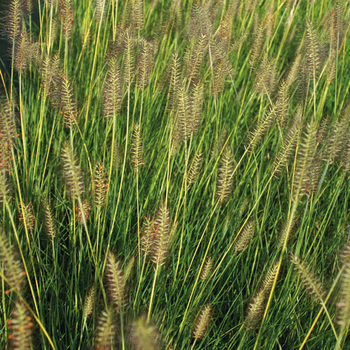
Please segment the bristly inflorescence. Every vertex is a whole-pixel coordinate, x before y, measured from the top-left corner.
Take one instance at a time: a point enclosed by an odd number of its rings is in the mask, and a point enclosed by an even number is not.
[[[23,1],[21,0],[10,0],[8,5],[6,17],[4,25],[5,25],[5,31],[9,39],[15,41],[16,37],[17,38],[20,33],[22,27],[23,13],[24,9],[23,6]]]
[[[47,236],[49,237],[51,241],[53,241],[57,233],[55,218],[55,216],[51,206],[51,204],[48,199],[45,196],[42,200],[42,204],[44,212],[44,216],[45,228]]]
[[[278,268],[278,263],[276,263],[268,270],[257,291],[248,306],[247,314],[246,315],[244,325],[247,330],[252,330],[256,328],[259,324],[262,316],[264,312],[266,305],[266,300],[270,293],[273,284],[277,276]]]
[[[95,338],[95,349],[98,350],[110,349],[114,349],[116,344],[116,333],[115,314],[113,311],[112,307],[108,306],[107,309],[102,311],[99,316],[96,333]]]
[[[28,310],[26,306],[23,302],[18,300],[15,305],[12,318],[8,320],[9,326],[7,326],[11,329],[11,333],[9,336],[10,343],[13,349],[32,349],[32,329],[34,325],[31,320]]]
[[[218,170],[217,190],[217,194],[218,198],[221,203],[225,202],[230,196],[232,191],[233,183],[234,168],[235,164],[231,148],[228,146],[226,146],[223,152],[221,159],[221,164]]]
[[[144,317],[141,316],[136,320],[132,323],[130,331],[130,339],[132,346],[133,344],[133,349],[138,350],[155,350],[159,349],[159,339],[160,337],[158,329],[153,325]]]
[[[73,152],[68,143],[64,143],[62,147],[61,154],[63,170],[63,174],[65,178],[68,192],[72,198],[81,198],[85,190],[85,186],[83,180],[83,176],[78,162]]]
[[[206,334],[209,327],[209,325],[211,318],[212,312],[212,308],[210,304],[203,306],[199,314],[196,319],[193,329],[192,333],[192,337],[196,340],[199,340],[203,338]]]
[[[65,74],[61,74],[60,79],[60,113],[64,120],[66,127],[71,128],[77,123],[78,113],[75,99],[73,89],[69,80]]]
[[[106,198],[108,190],[108,179],[107,174],[106,174],[102,163],[98,161],[95,165],[94,175],[93,180],[93,184],[94,202],[96,206],[96,207],[99,211],[104,205],[106,201]]]
[[[118,61],[116,57],[112,54],[108,61],[107,60],[108,66],[107,76],[104,89],[104,116],[107,118],[113,118],[117,116],[121,108],[122,101],[121,74]]]
[[[308,293],[319,302],[323,303],[324,296],[325,294],[324,289],[321,282],[315,274],[311,269],[305,262],[300,260],[297,256],[291,254],[291,260],[295,266],[296,269]]]
[[[73,9],[72,0],[60,0],[60,8],[61,26],[64,33],[64,36],[65,40],[70,40],[73,34],[73,28],[74,14]]]
[[[256,222],[254,219],[250,219],[245,225],[243,229],[237,238],[234,245],[234,248],[236,252],[242,252],[248,245],[254,235],[256,231]]]
[[[108,285],[109,295],[110,299],[114,306],[116,310],[120,313],[122,312],[125,305],[125,281],[122,270],[120,262],[116,260],[115,254],[110,251],[108,253],[106,269],[105,275],[106,279],[107,287]]]
[[[340,254],[340,259],[343,266],[343,270],[340,290],[338,296],[338,303],[337,301],[338,312],[337,323],[343,327],[349,326],[350,322],[350,246],[346,244],[346,246]]]
[[[133,134],[132,138],[131,155],[131,162],[134,169],[136,173],[139,173],[140,169],[140,167],[144,164],[143,159],[143,146],[141,134],[140,126],[137,122],[134,126]]]
[[[16,256],[11,246],[9,241],[4,232],[0,228],[0,260],[2,265],[4,269],[4,275],[6,278],[10,288],[14,288],[17,292],[21,291],[25,281],[24,278],[25,274],[22,266],[19,260],[17,260]]]

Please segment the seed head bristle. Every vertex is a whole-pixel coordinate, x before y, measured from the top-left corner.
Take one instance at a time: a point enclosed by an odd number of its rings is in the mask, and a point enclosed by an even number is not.
[[[20,33],[22,27],[23,11],[23,1],[21,0],[10,0],[8,6],[5,22],[5,29],[7,36],[10,40],[15,40],[18,36]]]
[[[206,334],[208,330],[210,321],[211,319],[212,309],[211,305],[207,305],[203,306],[199,314],[196,319],[193,330],[192,335],[192,336],[195,340],[199,340],[203,339]]]
[[[208,40],[207,39],[206,35],[202,34],[201,34],[196,41],[192,50],[191,51],[187,66],[186,76],[188,80],[189,84],[197,84],[199,80],[199,74],[203,61]]]
[[[107,76],[104,89],[104,116],[107,118],[112,118],[117,115],[121,108],[122,100],[121,77],[119,66],[117,58],[112,55],[108,61],[108,69]]]
[[[131,163],[136,173],[138,174],[141,166],[144,164],[143,159],[143,146],[141,133],[140,126],[137,122],[134,126],[134,128],[132,137],[131,156]]]
[[[15,307],[13,313],[13,318],[9,320],[11,326],[12,332],[10,336],[9,335],[11,347],[14,349],[32,349],[32,332],[33,324],[29,315],[27,308],[24,303],[18,300],[15,304]]]
[[[238,252],[242,252],[248,245],[250,241],[254,235],[256,230],[256,224],[255,220],[249,220],[246,224],[236,240],[234,246],[235,251]]]
[[[77,119],[78,115],[76,103],[74,95],[73,89],[69,80],[66,75],[62,74],[61,73],[60,80],[60,113],[64,120],[65,126],[70,129],[77,123]]]
[[[293,190],[295,194],[303,195],[309,190],[308,181],[308,176],[311,169],[312,161],[314,157],[316,150],[316,137],[317,129],[315,121],[314,123],[308,125],[306,129],[298,150],[293,186]]]
[[[286,87],[288,88],[298,79],[300,66],[302,62],[302,56],[300,52],[297,52],[297,53],[291,66],[288,72],[286,80]]]
[[[345,327],[350,324],[350,246],[346,244],[346,246],[340,254],[340,260],[343,265],[343,270],[340,290],[338,296],[338,303],[337,301],[338,313],[337,322],[340,326]]]
[[[170,67],[169,80],[169,88],[168,92],[169,108],[171,110],[177,110],[178,104],[178,93],[180,86],[180,78],[181,74],[180,67],[180,60],[177,52],[175,52],[172,56]]]
[[[107,192],[108,190],[108,179],[107,175],[104,170],[103,163],[99,162],[95,164],[95,167],[93,181],[94,202],[95,204],[97,209],[99,210],[105,205]]]
[[[305,262],[300,260],[297,256],[291,254],[291,260],[294,265],[296,270],[298,273],[307,292],[317,301],[322,303],[325,295],[324,289],[321,282],[315,274]]]
[[[272,95],[276,87],[276,82],[277,70],[275,60],[270,58],[266,55],[264,55],[263,59],[257,72],[254,87],[254,91],[259,94],[263,94]]]
[[[138,59],[136,75],[137,75],[137,84],[138,88],[143,89],[149,84],[149,80],[154,64],[154,60],[155,48],[153,43],[149,42],[146,40],[142,40],[142,47],[141,52]]]
[[[204,281],[208,278],[213,266],[213,259],[210,257],[208,257],[205,262],[203,266],[200,277],[202,281]]]
[[[64,143],[62,147],[61,153],[63,172],[66,182],[67,188],[69,193],[72,198],[81,198],[85,190],[82,173],[78,162],[75,156],[68,143]]]
[[[116,333],[115,316],[111,307],[107,307],[107,309],[102,311],[99,316],[96,333],[95,340],[95,350],[115,349],[116,341]]]
[[[44,197],[42,200],[42,204],[44,211],[44,218],[46,233],[52,242],[53,241],[57,233],[55,221],[55,216],[52,209],[51,204],[50,204],[48,199]]]
[[[192,162],[191,165],[190,169],[188,173],[187,183],[188,187],[191,187],[197,179],[198,175],[202,162],[202,153],[197,153]]]
[[[253,132],[251,133],[249,141],[248,148],[252,153],[254,150],[262,140],[268,130],[271,126],[275,119],[275,112],[273,106],[267,113],[266,111],[264,115],[262,118],[258,123]]]
[[[30,202],[26,205],[20,202],[21,211],[20,209],[19,219],[20,223],[27,227],[27,228],[30,232],[34,231],[35,225],[35,218],[32,203]]]
[[[155,350],[159,349],[159,333],[156,327],[151,324],[145,317],[140,317],[132,323],[131,330],[130,335],[131,333],[131,338],[130,338],[133,349],[138,350]]]
[[[252,45],[251,52],[249,60],[250,67],[254,67],[259,59],[263,48],[264,42],[265,31],[265,27],[262,22],[261,24],[256,14],[255,18],[256,24],[257,22],[256,29],[254,35],[254,39]]]
[[[319,40],[317,37],[316,32],[312,23],[309,19],[307,22],[306,30],[307,44],[306,49],[307,47],[306,60],[306,65],[309,78],[311,80],[315,79],[318,72],[320,66],[320,62],[319,51],[320,51],[319,44]]]
[[[289,160],[295,149],[296,144],[298,140],[300,132],[300,126],[295,123],[290,127],[284,139],[281,150],[279,152],[276,157],[273,168],[273,173],[277,173],[281,172],[283,168],[287,165]]]
[[[73,25],[74,15],[72,3],[72,0],[61,0],[60,3],[60,11],[61,25],[64,35],[65,40],[67,40],[71,39],[73,32]]]
[[[158,210],[154,224],[154,238],[152,246],[152,256],[151,258],[153,263],[160,267],[164,265],[168,254],[169,243],[170,225],[170,214],[169,210],[166,205],[165,201],[162,201]]]
[[[105,18],[106,10],[106,0],[96,0],[95,11],[95,18],[98,23],[102,23]]]
[[[4,169],[0,169],[0,204],[3,204],[9,201],[10,199],[10,188],[8,180],[8,176],[5,170]]]
[[[96,288],[93,284],[89,289],[88,293],[85,300],[84,307],[84,317],[86,318],[90,316],[93,312],[95,308],[96,300]]]
[[[30,56],[30,46],[29,39],[26,33],[25,32],[21,32],[17,39],[16,43],[15,52],[15,60],[14,65],[16,70],[20,73],[22,73],[26,68],[28,64]]]
[[[132,33],[128,30],[126,30],[123,34],[124,56],[123,78],[125,83],[130,85],[133,81],[135,77],[134,64],[135,66],[134,60],[135,56],[134,51],[134,38],[132,37]]]
[[[266,306],[266,300],[270,293],[273,284],[277,276],[278,266],[278,262],[269,269],[261,283],[258,289],[248,306],[248,310],[245,319],[244,325],[247,330],[252,330],[258,327]]]
[[[134,30],[142,30],[144,27],[144,10],[143,12],[144,7],[143,0],[134,0],[132,3],[132,27],[136,29]]]
[[[126,284],[128,280],[131,275],[133,267],[134,267],[135,260],[135,256],[133,255],[129,260],[125,268],[124,267],[124,272],[123,276],[124,280],[124,284]]]
[[[217,191],[217,195],[221,203],[225,202],[231,194],[233,185],[233,178],[235,163],[233,157],[232,151],[230,147],[226,146],[223,152],[221,159],[221,164],[218,170]]]
[[[6,277],[10,288],[15,288],[19,292],[21,292],[25,281],[24,278],[25,275],[22,268],[21,264],[17,259],[15,254],[10,244],[8,239],[2,230],[0,228],[0,261],[4,268],[4,274]]]
[[[348,138],[348,134],[350,126],[350,113],[347,113],[338,120],[335,123],[333,127],[333,131],[328,143],[326,153],[327,151],[327,157],[332,164],[341,154],[346,144]]]
[[[298,228],[298,220],[296,220],[296,219],[292,221],[291,225],[289,225],[289,221],[285,219],[285,223],[283,225],[282,224],[280,229],[281,233],[278,240],[277,247],[278,250],[282,248],[285,245],[283,244],[287,244],[290,239]]]
[[[118,312],[121,313],[125,305],[125,283],[123,275],[123,272],[121,268],[121,262],[117,261],[115,256],[113,252],[109,251],[108,253],[106,269],[105,275],[107,284],[108,285],[109,295],[112,302]]]

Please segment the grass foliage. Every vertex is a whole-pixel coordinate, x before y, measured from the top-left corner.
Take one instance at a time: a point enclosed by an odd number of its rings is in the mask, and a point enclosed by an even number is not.
[[[39,349],[349,349],[350,304],[349,191],[350,152],[350,91],[349,2],[324,0],[244,0],[124,0],[9,0],[2,13],[1,33],[9,48],[0,64],[0,317],[0,349]]]

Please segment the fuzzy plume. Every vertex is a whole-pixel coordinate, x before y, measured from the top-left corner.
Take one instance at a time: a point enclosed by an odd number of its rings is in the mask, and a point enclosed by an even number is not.
[[[238,252],[242,252],[248,245],[250,241],[254,235],[256,231],[256,224],[255,220],[251,220],[246,223],[246,224],[236,240],[234,246],[235,251]]]
[[[266,55],[264,55],[260,66],[257,72],[254,87],[254,91],[259,94],[263,94],[272,95],[276,87],[276,82],[277,70],[275,60],[270,58]]]
[[[106,308],[108,309],[102,311],[99,317],[97,327],[95,338],[95,350],[100,350],[115,349],[116,341],[116,334],[115,317],[111,307]]]
[[[21,0],[10,0],[8,5],[5,23],[6,26],[5,29],[7,35],[10,40],[15,40],[18,36],[20,33],[22,25],[23,13],[23,1]]]
[[[64,33],[64,37],[66,41],[67,40],[71,39],[73,32],[73,23],[74,15],[73,11],[72,0],[61,0],[60,3],[60,8],[61,26]]]
[[[320,65],[320,61],[319,52],[320,50],[319,45],[319,41],[317,37],[316,32],[312,23],[309,19],[307,22],[306,30],[307,46],[306,63],[308,75],[310,80],[316,79],[316,76],[318,72]]]
[[[274,108],[273,108],[266,112],[258,123],[253,132],[251,132],[249,142],[248,149],[252,152],[258,145],[262,140],[274,121],[275,115]]]
[[[149,78],[153,68],[154,64],[154,60],[155,48],[153,43],[146,40],[142,40],[142,47],[141,52],[138,59],[136,75],[137,75],[137,84],[138,88],[143,89],[149,84]]]
[[[295,266],[296,270],[298,273],[308,293],[319,302],[322,303],[325,295],[324,289],[321,282],[315,274],[305,262],[300,260],[297,256],[291,254],[291,260]]]
[[[42,204],[44,212],[44,220],[46,233],[52,242],[57,233],[55,221],[55,216],[52,209],[51,204],[50,204],[48,199],[44,197],[42,200]]]
[[[339,291],[337,304],[338,310],[338,314],[337,323],[343,327],[347,327],[350,323],[350,247],[348,244],[340,254],[340,259],[343,265],[343,270],[340,291]]]
[[[93,180],[94,202],[98,210],[99,210],[104,206],[108,189],[108,179],[107,175],[104,170],[103,164],[99,162],[95,164],[95,167]]]
[[[309,188],[308,184],[309,180],[308,176],[311,169],[312,163],[316,150],[316,135],[317,131],[315,122],[307,126],[299,148],[297,157],[295,173],[294,177],[293,190],[295,194],[303,195]]]
[[[196,319],[192,333],[192,337],[196,340],[198,340],[203,339],[208,329],[210,320],[211,320],[212,309],[211,305],[207,305],[203,306],[199,314]]]
[[[258,289],[248,306],[248,308],[244,324],[247,330],[252,330],[258,327],[266,306],[266,300],[270,293],[273,283],[277,276],[278,267],[278,263],[276,263],[268,270]]]
[[[80,168],[79,163],[76,158],[68,143],[64,143],[63,147],[62,145],[61,156],[63,169],[63,173],[66,181],[67,188],[69,193],[72,198],[81,198],[83,194],[85,189],[82,173]]]
[[[253,42],[250,56],[249,63],[251,67],[254,67],[259,59],[260,56],[263,48],[264,42],[265,31],[265,27],[263,23],[259,23],[258,24],[259,20],[256,14],[255,21],[256,23]]]
[[[143,146],[141,133],[140,128],[140,126],[137,122],[134,126],[133,134],[132,138],[131,155],[131,162],[134,169],[136,173],[139,173],[140,167],[144,164],[143,159]]]
[[[12,331],[9,337],[10,342],[12,349],[32,349],[32,333],[33,323],[31,322],[31,318],[28,313],[27,306],[20,301],[17,301],[13,312],[13,318],[9,320],[9,327]]]
[[[200,277],[202,281],[204,281],[208,278],[213,266],[213,259],[210,257],[208,257],[205,262],[203,266]]]
[[[172,110],[176,110],[178,106],[178,93],[180,86],[180,74],[181,76],[180,69],[180,60],[178,55],[176,51],[172,56],[170,67],[169,78],[169,89],[168,93],[169,109]]]
[[[117,311],[120,313],[122,312],[125,304],[125,281],[123,275],[123,271],[122,271],[120,262],[116,260],[115,254],[109,251],[107,261],[105,276],[108,287],[109,293],[110,298]]]
[[[15,254],[10,244],[8,239],[2,230],[0,228],[0,261],[3,266],[4,270],[4,274],[7,279],[10,288],[14,288],[19,292],[21,292],[25,281],[23,277],[25,276],[21,263],[17,259]]]
[[[156,327],[155,327],[147,321],[145,317],[140,317],[132,323],[131,330],[130,335],[131,333],[131,341],[134,350],[155,350],[159,349],[159,333]]]
[[[116,57],[112,55],[108,61],[108,69],[107,76],[104,89],[104,116],[107,118],[112,118],[116,116],[121,109],[122,99],[121,76],[118,61]]]
[[[90,287],[87,295],[85,300],[84,307],[84,317],[86,318],[92,314],[95,308],[96,300],[96,288],[94,285]]]
[[[225,202],[231,194],[233,185],[233,181],[234,167],[235,165],[233,157],[231,148],[227,146],[224,150],[221,159],[221,164],[218,170],[217,191],[217,195],[221,203]]]
[[[170,214],[165,202],[163,200],[159,207],[154,224],[154,238],[152,246],[152,262],[159,267],[165,264],[166,259],[168,252],[169,245],[170,223]]]
[[[8,100],[0,95],[0,171],[5,171],[10,173],[10,171],[12,164],[12,157],[14,146],[14,142],[16,135],[16,131],[14,115],[13,111],[9,104]]]
[[[196,180],[198,176],[199,171],[203,160],[202,153],[197,153],[193,160],[192,160],[190,169],[188,173],[187,184],[189,187],[193,185],[193,184]]]
[[[66,75],[61,74],[60,79],[60,95],[59,93],[60,99],[60,113],[63,117],[66,128],[71,128],[77,123],[77,119],[78,115],[76,101],[75,102],[74,92],[70,82]]]

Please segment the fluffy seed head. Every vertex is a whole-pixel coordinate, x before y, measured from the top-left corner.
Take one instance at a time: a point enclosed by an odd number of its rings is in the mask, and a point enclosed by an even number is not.
[[[207,305],[203,306],[195,322],[194,329],[193,327],[192,337],[196,340],[198,340],[203,339],[208,329],[210,320],[211,320],[212,309],[211,305]]]

